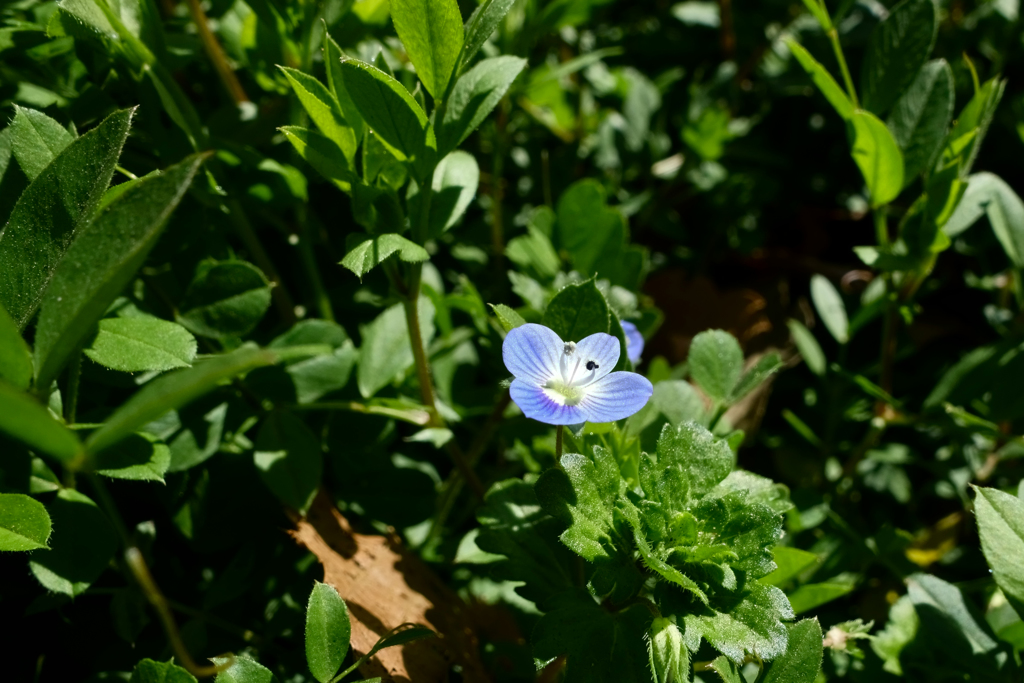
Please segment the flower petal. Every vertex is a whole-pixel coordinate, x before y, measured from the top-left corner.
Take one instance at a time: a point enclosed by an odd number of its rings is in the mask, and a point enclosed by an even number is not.
[[[564,351],[564,343],[553,330],[542,325],[527,323],[509,331],[502,345],[503,360],[508,370],[517,378],[538,385],[544,385],[549,379],[560,376],[559,364],[560,358]]]
[[[611,335],[603,333],[595,333],[585,338],[576,344],[576,355],[582,364],[578,375],[583,378],[583,373],[587,363],[592,360],[596,366],[591,375],[581,386],[585,386],[598,380],[605,376],[613,370],[620,357],[620,343],[618,339]]]
[[[629,417],[644,407],[653,393],[653,386],[649,380],[636,373],[619,371],[612,373],[588,386],[585,395],[578,405],[584,412],[588,421],[593,423],[610,422]]]
[[[555,400],[541,387],[516,378],[511,384],[510,389],[511,398],[522,411],[526,417],[548,424],[557,425],[570,425],[585,422],[587,418],[580,405],[568,406],[560,403]]]
[[[644,347],[645,341],[635,324],[627,321],[621,321],[621,325],[626,338],[626,344],[627,356],[631,362],[635,364],[639,363]]]

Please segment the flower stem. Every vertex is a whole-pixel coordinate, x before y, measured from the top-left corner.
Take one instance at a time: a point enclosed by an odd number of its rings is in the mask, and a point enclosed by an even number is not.
[[[224,50],[209,27],[206,15],[198,0],[187,0],[188,7],[206,53],[213,65],[223,85],[230,95],[236,106],[250,101],[233,70],[228,63]]]
[[[555,459],[557,467],[561,468],[561,460],[563,449],[563,434],[564,426],[559,424],[556,428]]]
[[[69,375],[67,391],[68,393],[68,403],[66,409],[66,421],[68,425],[73,425],[76,421],[78,399],[80,384],[82,365],[82,353],[80,349],[73,357],[69,369]]]
[[[859,107],[859,103],[850,73],[840,45],[838,30],[834,26],[828,31],[828,35],[833,47],[844,81],[850,99],[855,109]]]

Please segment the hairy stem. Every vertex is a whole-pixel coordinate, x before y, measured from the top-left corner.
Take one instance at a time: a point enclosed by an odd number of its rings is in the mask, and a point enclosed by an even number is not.
[[[67,391],[68,393],[68,400],[65,412],[65,417],[67,425],[72,425],[76,423],[78,399],[80,386],[82,363],[82,353],[80,349],[74,354],[69,367],[69,375]]]
[[[558,425],[556,429],[555,456],[556,466],[561,467],[561,461],[563,449],[563,425]]]

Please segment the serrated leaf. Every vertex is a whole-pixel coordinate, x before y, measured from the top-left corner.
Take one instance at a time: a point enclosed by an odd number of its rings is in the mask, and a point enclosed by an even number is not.
[[[667,426],[662,429],[655,454],[642,454],[639,471],[640,483],[648,500],[662,504],[667,511],[683,511],[709,492],[729,475],[735,465],[735,456],[724,440],[717,439],[705,428],[694,423],[686,423],[676,426]]]
[[[180,306],[178,321],[193,333],[214,338],[222,338],[243,336],[251,332],[264,316],[271,303],[270,283],[259,269],[246,261],[202,262],[194,280],[190,285]]]
[[[362,343],[357,371],[357,382],[361,395],[367,399],[390,383],[413,364],[414,358],[410,341],[404,304],[397,304],[388,308],[369,324],[361,327]],[[421,296],[418,302],[418,317],[424,344],[428,346],[434,335],[434,307],[428,298]]]
[[[274,411],[264,422],[256,439],[254,461],[262,479],[269,489],[286,505],[304,514],[315,496],[321,481],[323,466],[323,456],[320,441],[301,419],[288,412]]]
[[[36,386],[47,387],[85,340],[108,307],[130,282],[156,243],[168,219],[185,193],[203,160],[201,156],[193,156],[157,175],[144,180],[127,191],[84,228],[57,268],[42,303],[35,339]]]
[[[972,486],[976,494],[974,506],[982,549],[992,571],[993,577],[1018,615],[1024,613],[1024,564],[1020,561],[1024,556],[1024,503],[1017,497],[992,488]]]
[[[592,279],[582,283],[567,285],[554,296],[545,311],[542,321],[543,325],[553,330],[562,340],[577,342],[594,333],[610,333],[610,310],[606,301]]]
[[[838,343],[845,344],[849,339],[849,323],[844,302],[835,286],[825,277],[816,273],[811,279],[810,288],[811,299],[822,322]]]
[[[424,175],[434,161],[436,153],[436,140],[425,113],[403,86],[392,77],[375,67],[356,60],[348,59],[341,62],[340,72],[354,103],[365,122],[399,160],[412,160],[420,176]]]
[[[872,113],[858,109],[849,117],[847,130],[852,157],[860,169],[869,192],[872,207],[877,208],[889,203],[899,195],[904,183],[904,163],[901,151],[892,134],[882,121]],[[929,4],[932,0],[920,0]]]
[[[357,141],[362,140],[366,131],[366,125],[350,95],[340,68],[345,55],[329,32],[325,32],[324,59],[327,74],[328,86],[339,105],[346,122],[353,129]]]
[[[682,619],[685,626],[683,630],[687,646],[693,651],[697,650],[703,638],[730,659],[738,663],[742,662],[748,652],[766,660],[774,659],[786,651],[788,632],[781,620],[793,618],[793,613],[785,595],[777,588],[749,582],[740,602],[732,605],[727,613],[707,609],[703,611],[686,614]]]
[[[1,305],[0,308],[0,380],[4,380],[17,389],[24,390],[28,388],[34,373],[31,350],[23,338],[15,322]]]
[[[822,631],[817,619],[806,619],[789,626],[789,638],[786,653],[772,663],[762,683],[814,683],[820,670],[823,657],[823,640]]]
[[[0,302],[22,330],[38,307],[55,271],[75,237],[79,228],[88,222],[108,185],[127,135],[133,110],[123,110],[110,115],[97,127],[78,138],[54,159],[21,195],[0,237]]]
[[[931,167],[940,152],[952,117],[955,92],[952,71],[945,60],[937,59],[924,65],[893,107],[887,123],[904,155],[904,184],[908,184]]]
[[[331,139],[315,131],[297,126],[286,126],[279,128],[301,157],[325,178],[333,182],[344,191],[350,190],[352,184],[359,181],[352,169],[351,159],[346,158],[344,151]]]
[[[827,70],[804,48],[800,44],[791,40],[786,43],[794,56],[811,78],[815,85],[844,121],[850,119],[854,112],[854,106],[846,94]]]
[[[284,73],[303,107],[321,132],[338,147],[349,162],[354,158],[358,142],[351,126],[347,125],[339,105],[333,94],[321,83],[313,77],[295,69],[279,66],[278,68]]]
[[[335,589],[330,585],[317,582],[311,593],[307,608],[305,630],[305,647],[307,663],[313,676],[322,683],[328,683],[338,671],[348,651],[351,628],[347,606]]]
[[[97,473],[111,478],[140,481],[157,481],[163,483],[163,476],[170,466],[171,454],[169,447],[154,437],[144,434],[133,434],[96,457],[94,465]]]
[[[14,105],[15,115],[10,125],[13,153],[23,171],[30,181],[35,180],[46,167],[69,145],[74,141],[74,137],[62,126],[44,113]]]
[[[507,332],[526,323],[525,319],[513,309],[503,304],[489,304],[494,312],[496,317],[503,328]]]
[[[73,489],[61,489],[47,508],[54,530],[50,540],[51,549],[33,553],[29,565],[30,570],[39,582],[48,590],[73,597],[81,594],[96,580],[108,565],[117,547],[117,536],[106,517],[91,499]]]
[[[688,360],[692,377],[704,392],[716,403],[724,403],[738,384],[743,370],[743,354],[738,342],[732,335],[722,330],[709,330],[700,333],[693,338],[689,351]]]
[[[255,368],[276,363],[278,358],[274,353],[251,346],[244,346],[236,351],[197,362],[191,368],[174,371],[148,383],[110,416],[104,424],[90,435],[86,443],[88,453],[96,454],[109,447],[171,410],[177,409],[213,389],[221,382],[243,374]]]
[[[49,455],[66,464],[76,462],[82,454],[82,445],[77,436],[52,417],[49,411],[28,395],[0,380],[0,431],[24,443],[40,454]]]
[[[396,31],[426,90],[437,100],[441,100],[445,94],[463,46],[464,34],[459,6],[456,0],[391,0],[390,8]]]
[[[152,317],[103,318],[98,325],[98,333],[91,346],[83,351],[89,358],[103,366],[125,372],[164,371],[181,367],[189,367],[196,356],[197,346],[195,338],[186,330],[178,324]]]
[[[960,589],[951,584],[931,575],[919,573],[906,578],[908,594],[921,621],[921,625],[929,631],[932,638],[937,637],[946,642],[951,646],[956,647],[963,643],[974,654],[990,652],[998,647],[997,641],[993,638],[987,625],[974,609],[969,607]]]
[[[196,683],[196,679],[186,670],[169,662],[159,662],[149,659],[143,659],[137,664],[132,673],[129,683]]]
[[[51,533],[51,521],[45,507],[39,502],[27,495],[14,493],[2,493],[0,497],[0,551],[28,551],[47,547],[47,542]]]
[[[861,94],[864,108],[883,115],[912,81],[930,54],[934,45],[938,28],[935,3],[931,0],[905,0],[893,8],[885,19],[876,26],[872,33],[862,66],[861,77]]]
[[[574,552],[595,565],[591,584],[598,595],[610,595],[613,600],[621,600],[633,594],[643,580],[633,561],[633,535],[626,521],[616,511],[615,504],[624,485],[616,461],[609,451],[600,447],[594,447],[592,458],[578,454],[564,454],[561,460],[562,470],[552,469],[544,473],[535,485],[537,497],[545,511],[566,527],[559,539]]]
[[[390,233],[374,237],[365,234],[355,235],[350,238],[354,245],[340,263],[360,278],[390,256],[397,253],[400,259],[407,262],[421,262],[429,259],[429,255],[423,247],[396,233]]]
[[[446,154],[460,145],[486,118],[505,94],[526,65],[526,60],[506,55],[483,60],[458,78],[452,90],[438,133],[439,154]],[[507,2],[507,0],[494,0],[491,5]]]

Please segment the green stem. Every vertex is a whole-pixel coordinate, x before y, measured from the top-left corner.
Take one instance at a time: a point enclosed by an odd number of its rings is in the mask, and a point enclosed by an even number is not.
[[[555,454],[556,466],[561,466],[561,460],[563,449],[563,425],[558,425],[556,428]]]
[[[855,108],[859,108],[859,103],[850,73],[850,72],[840,45],[838,31],[834,26],[828,33],[831,42],[839,65],[849,97]]]
[[[890,246],[891,242],[888,231],[888,226],[886,218],[886,205],[874,208],[872,212],[873,216],[877,242],[880,247],[886,248]]]
[[[240,202],[236,199],[226,199],[224,203],[237,233],[239,237],[249,251],[255,263],[265,274],[272,284],[271,292],[274,303],[285,324],[291,326],[296,320],[293,301],[254,230]]]
[[[74,355],[70,364],[69,371],[69,377],[67,390],[68,394],[68,400],[66,410],[66,421],[68,425],[74,425],[76,421],[79,390],[80,386],[82,363],[82,352],[78,351]]]
[[[322,277],[318,267],[312,245],[307,218],[307,210],[305,205],[301,205],[297,210],[299,231],[298,238],[298,247],[309,282],[313,290],[315,301],[320,318],[330,321],[335,321],[331,300],[324,286]]]

